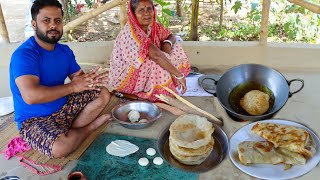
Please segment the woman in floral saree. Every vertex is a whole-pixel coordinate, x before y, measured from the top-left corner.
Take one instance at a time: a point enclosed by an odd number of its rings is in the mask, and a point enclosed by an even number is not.
[[[116,39],[111,57],[110,64],[109,80],[108,84],[110,88],[123,93],[127,93],[136,95],[141,98],[151,101],[157,101],[158,99],[155,95],[160,94],[171,95],[160,86],[167,86],[174,91],[177,92],[176,88],[181,89],[182,95],[186,90],[186,77],[190,71],[190,66],[187,55],[179,44],[175,43],[176,40],[174,35],[162,25],[156,22],[156,11],[152,0],[130,0],[128,11],[128,21],[119,34]]]

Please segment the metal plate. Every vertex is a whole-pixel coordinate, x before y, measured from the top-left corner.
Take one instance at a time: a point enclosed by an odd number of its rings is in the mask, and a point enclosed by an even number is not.
[[[301,128],[306,130],[310,135],[314,141],[316,148],[316,153],[313,157],[308,159],[305,165],[293,165],[290,169],[286,170],[284,168],[284,164],[279,164],[275,165],[269,164],[257,164],[245,165],[241,164],[238,158],[238,149],[237,151],[238,144],[244,141],[265,141],[265,139],[251,132],[252,127],[256,124],[256,122],[248,124],[244,126],[234,133],[230,140],[230,145],[229,156],[234,165],[242,171],[247,174],[251,176],[255,177],[259,179],[268,179],[272,180],[283,179],[293,179],[302,176],[310,171],[319,164],[320,160],[320,141],[316,134],[309,128],[301,124],[291,121],[280,119],[271,119],[269,120],[259,121],[259,123],[272,123],[279,124]]]
[[[140,101],[131,101],[123,103],[122,103],[114,107],[111,112],[113,119],[120,123],[123,126],[130,129],[140,129],[145,128],[149,126],[161,117],[162,113],[162,111],[159,107],[154,104],[150,102]],[[146,119],[147,121],[148,122],[142,123],[132,123],[128,118],[128,114],[131,110],[135,110],[139,112],[140,114],[140,119]]]
[[[0,116],[4,116],[9,114],[13,112],[14,112],[14,110],[13,97],[11,96],[9,97],[4,97],[0,98]]]
[[[204,89],[208,91],[212,94],[212,93],[216,93],[216,85],[214,81],[209,79],[205,79],[205,78],[209,78],[213,79],[217,81],[221,78],[221,75],[215,74],[206,74],[208,75],[204,75],[198,78],[198,82],[200,86]]]
[[[208,171],[212,169],[221,163],[225,158],[228,152],[229,146],[228,138],[224,131],[218,126],[214,124],[212,125],[215,129],[212,135],[214,139],[214,145],[213,149],[211,153],[204,162],[199,165],[186,165],[181,163],[174,158],[170,151],[169,144],[169,134],[170,136],[169,126],[163,130],[158,139],[158,149],[163,159],[164,159],[170,164],[176,167],[186,171],[195,172],[204,172]]]

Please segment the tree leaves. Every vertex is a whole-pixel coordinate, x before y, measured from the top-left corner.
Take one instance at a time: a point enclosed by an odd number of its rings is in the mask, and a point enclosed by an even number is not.
[[[237,12],[241,9],[242,5],[242,4],[240,0],[237,0],[234,4],[231,9],[234,10],[235,14],[237,14]]]

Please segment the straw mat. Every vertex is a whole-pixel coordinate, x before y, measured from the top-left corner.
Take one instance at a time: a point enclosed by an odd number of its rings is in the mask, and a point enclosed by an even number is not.
[[[44,155],[34,150],[26,151],[28,152],[18,153],[18,155],[19,155],[32,160],[33,161],[38,164],[43,164],[55,166],[60,166],[62,167],[67,164],[70,160],[74,160],[78,159],[91,144],[97,137],[108,125],[109,124],[105,124],[90,135],[77,150],[68,156],[64,158],[55,159],[51,159]],[[16,124],[13,119],[14,119],[14,115],[12,114],[2,118],[2,119],[0,123],[0,152],[1,152],[5,151],[10,140],[19,135],[19,133]],[[112,109],[115,105],[119,104],[119,99],[114,96],[112,96],[109,103],[106,108],[105,108],[101,114],[110,113]]]

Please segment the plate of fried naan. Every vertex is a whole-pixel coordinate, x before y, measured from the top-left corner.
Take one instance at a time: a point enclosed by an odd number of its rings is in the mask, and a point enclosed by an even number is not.
[[[301,124],[291,121],[279,119],[270,119],[251,123],[238,130],[230,139],[230,144],[229,157],[236,167],[245,173],[254,177],[264,179],[292,179],[303,175],[312,170],[320,161],[320,141],[316,134],[309,128]]]

